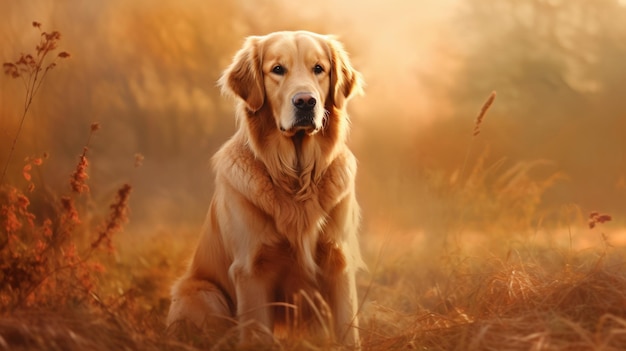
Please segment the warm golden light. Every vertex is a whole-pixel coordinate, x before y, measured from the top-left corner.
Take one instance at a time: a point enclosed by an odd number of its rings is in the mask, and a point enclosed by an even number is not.
[[[0,2],[0,60],[5,63],[0,81],[0,169],[7,168],[2,184],[16,188],[0,195],[20,216],[4,219],[0,208],[0,223],[13,230],[30,221],[47,234],[59,221],[43,219],[67,211],[66,221],[78,230],[110,233],[96,225],[110,216],[112,199],[118,199],[119,218],[131,218],[118,242],[120,256],[109,265],[115,269],[147,268],[140,278],[123,274],[107,283],[107,290],[116,291],[133,282],[150,291],[150,306],[167,297],[167,281],[154,283],[165,270],[168,279],[178,274],[202,224],[213,189],[210,157],[235,131],[233,102],[220,94],[216,82],[246,36],[299,29],[337,35],[365,80],[365,94],[350,101],[351,132],[349,143],[358,159],[357,194],[363,210],[363,247],[373,271],[361,284],[363,292],[371,282],[377,302],[408,314],[422,308],[433,313],[415,323],[427,323],[437,315],[447,316],[426,327],[432,330],[448,325],[468,325],[480,318],[443,288],[442,280],[485,274],[489,264],[464,258],[494,255],[500,270],[484,280],[502,304],[534,301],[528,289],[549,289],[539,283],[550,274],[531,267],[557,267],[567,260],[561,281],[572,282],[581,277],[569,271],[572,253],[600,248],[605,254],[626,241],[626,0],[452,0],[390,1],[324,0],[307,3],[285,0],[261,1],[173,0],[147,1],[15,0]],[[55,33],[53,54],[47,58],[31,102],[28,98],[28,70],[37,66],[30,61],[41,49],[42,32]],[[609,311],[620,320],[604,323],[626,326],[626,314]],[[368,318],[391,312],[368,305]],[[545,262],[540,259],[542,250],[552,250]],[[119,193],[120,184],[130,184],[124,193]],[[72,198],[72,185],[82,197]],[[430,282],[431,266],[438,266]],[[117,232],[123,223],[112,221]]]

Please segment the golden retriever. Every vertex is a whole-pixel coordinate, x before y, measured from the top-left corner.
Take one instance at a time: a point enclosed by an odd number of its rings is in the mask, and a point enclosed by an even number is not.
[[[349,124],[345,102],[361,89],[361,75],[353,68],[343,47],[335,38],[304,31],[284,32],[249,37],[219,81],[223,92],[236,97],[238,130],[213,157],[216,188],[195,254],[184,276],[173,287],[167,325],[186,319],[200,326],[235,318],[241,328],[240,341],[245,344],[259,341],[270,342],[278,325],[297,324],[298,330],[324,330],[338,343],[359,348],[355,273],[362,265],[357,235],[360,212],[355,196],[356,159],[346,145]],[[319,323],[325,313],[330,316],[327,322]],[[303,300],[310,301],[308,309]]]

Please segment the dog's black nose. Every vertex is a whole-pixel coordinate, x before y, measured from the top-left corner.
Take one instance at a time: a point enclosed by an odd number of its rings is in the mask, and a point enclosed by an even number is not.
[[[316,99],[309,93],[298,93],[294,95],[292,99],[292,103],[297,109],[302,110],[312,110],[316,104]]]

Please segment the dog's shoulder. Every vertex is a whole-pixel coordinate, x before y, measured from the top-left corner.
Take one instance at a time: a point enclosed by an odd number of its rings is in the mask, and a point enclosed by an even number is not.
[[[267,172],[265,168],[255,155],[241,135],[237,133],[223,145],[214,155],[212,159],[212,165],[214,171],[218,177],[224,176],[233,181],[239,181],[243,179],[254,178],[267,178]]]
[[[352,177],[356,176],[357,166],[357,160],[355,156],[349,148],[344,144],[340,149],[331,165],[336,168],[340,168],[351,175]]]
[[[343,147],[336,155],[336,156],[329,166],[324,178],[325,178],[326,182],[331,182],[342,188],[351,187],[355,181],[357,170],[357,161],[354,155],[347,147]]]
[[[213,169],[215,173],[216,191],[219,191],[220,187],[229,187],[267,213],[272,213],[276,198],[275,187],[264,164],[256,157],[244,138],[238,133],[225,143],[215,154],[212,159]]]

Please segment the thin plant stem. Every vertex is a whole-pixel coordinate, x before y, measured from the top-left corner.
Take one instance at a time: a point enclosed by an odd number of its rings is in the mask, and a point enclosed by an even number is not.
[[[496,92],[492,91],[482,106],[475,120],[473,132],[470,140],[469,145],[465,154],[464,160],[458,177],[460,186],[463,187],[468,184],[465,178],[465,173],[468,161],[474,145],[476,137],[480,134],[480,127],[486,114],[486,113],[493,103],[496,96]],[[444,250],[447,252],[449,249],[449,240],[448,235],[446,232],[443,243],[444,245]],[[457,223],[462,223],[465,215],[465,209],[463,209],[459,215],[459,222]]]
[[[8,154],[7,159],[3,167],[2,175],[0,177],[0,184],[1,186],[4,182],[5,176],[9,165],[12,159],[18,138],[23,126],[28,109],[29,104],[26,106],[21,118],[19,126],[15,136],[12,141],[11,147]]]
[[[468,147],[465,156],[461,170],[459,175],[459,179],[463,182],[463,179],[467,164],[474,142],[475,138],[479,135],[480,131],[480,127],[486,113],[494,101],[497,93],[493,90],[481,108],[477,116],[475,121],[473,133]]]
[[[30,77],[28,80],[25,99],[24,108],[16,134],[12,141],[11,147],[6,161],[4,165],[2,174],[0,178],[0,186],[4,183],[5,176],[9,165],[14,153],[18,138],[22,131],[25,119],[34,97],[39,90],[49,70],[47,67],[37,85],[37,82],[39,73],[41,70],[41,65],[48,52],[45,50],[39,61],[31,83]]]
[[[48,54],[57,48],[56,44],[60,37],[60,32],[55,32],[49,33],[41,32],[42,39],[36,48],[37,52],[37,59],[36,63],[31,55],[22,56],[19,61],[4,64],[6,74],[15,78],[20,77],[23,83],[26,92],[24,102],[24,107],[17,130],[11,144],[11,146],[0,177],[0,185],[4,184],[5,177],[10,163],[13,158],[18,140],[23,128],[26,116],[29,110],[35,96],[39,91],[49,71],[56,66],[56,58],[66,58],[70,56],[67,52],[62,52],[43,69],[43,65]],[[33,26],[37,28],[41,31],[41,24],[37,22],[33,22]]]

